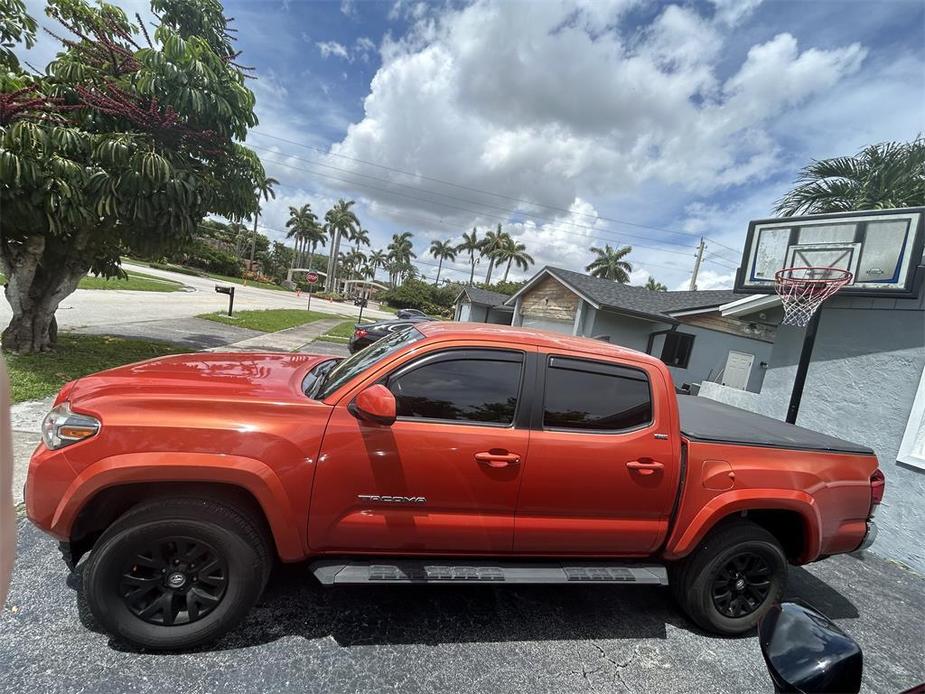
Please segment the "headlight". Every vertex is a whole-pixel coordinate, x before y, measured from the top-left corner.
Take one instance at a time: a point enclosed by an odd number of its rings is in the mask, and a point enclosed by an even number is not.
[[[65,402],[51,410],[42,422],[42,438],[46,446],[50,449],[57,449],[87,438],[91,437],[97,433],[100,427],[100,422],[92,417],[71,412],[69,403]]]

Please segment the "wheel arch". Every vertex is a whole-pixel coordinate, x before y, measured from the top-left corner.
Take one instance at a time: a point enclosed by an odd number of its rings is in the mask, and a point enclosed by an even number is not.
[[[804,564],[818,558],[821,544],[821,518],[813,497],[803,492],[779,490],[751,490],[745,494],[738,492],[719,495],[700,510],[686,527],[678,529],[669,540],[664,555],[667,560],[679,560],[690,554],[709,532],[720,526],[742,518],[746,518],[766,529],[780,542],[789,561],[796,564]]]
[[[179,496],[208,498],[234,506],[247,513],[267,532],[278,555],[283,561],[295,561],[305,557],[304,539],[282,484],[277,476],[260,461],[232,456],[213,456],[165,453],[110,457],[90,466],[74,480],[55,512],[51,530],[58,536],[70,539],[73,563],[92,546],[95,537],[125,511],[143,501]]]

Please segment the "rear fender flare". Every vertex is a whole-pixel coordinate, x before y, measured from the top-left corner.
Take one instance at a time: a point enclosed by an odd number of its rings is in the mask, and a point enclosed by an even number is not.
[[[785,510],[798,512],[804,522],[804,552],[799,558],[800,564],[812,561],[818,557],[821,544],[821,519],[818,507],[813,497],[803,491],[778,489],[752,489],[726,492],[715,497],[700,510],[686,527],[675,529],[667,544],[663,558],[670,560],[680,559],[691,553],[711,529],[723,519],[733,514],[751,510]]]
[[[130,484],[166,482],[186,482],[221,483],[239,487],[251,493],[262,509],[273,536],[279,556],[283,561],[296,561],[306,556],[302,535],[284,486],[274,471],[265,464],[255,459],[232,455],[164,451],[117,455],[105,458],[87,467],[73,480],[56,508],[49,530],[58,537],[68,537],[79,511],[99,492],[107,488]]]

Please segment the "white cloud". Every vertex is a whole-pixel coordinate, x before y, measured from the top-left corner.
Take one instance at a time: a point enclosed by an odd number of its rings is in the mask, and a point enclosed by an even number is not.
[[[689,7],[668,6],[643,30],[621,26],[628,2],[607,4],[536,3],[527,14],[516,4],[483,0],[465,8],[423,18],[408,35],[398,40],[385,39],[382,49],[383,64],[372,81],[361,121],[351,125],[344,139],[331,148],[334,153],[414,171],[494,193],[567,209],[579,198],[604,200],[648,182],[676,187],[686,194],[705,194],[766,178],[782,170],[781,147],[771,128],[773,119],[828,91],[857,69],[865,55],[861,46],[800,50],[793,36],[783,34],[753,47],[741,65],[724,81],[718,75],[724,38],[732,30],[717,18],[704,17]],[[405,210],[412,208],[461,221],[470,214],[449,210],[429,195],[416,202],[381,193],[369,193],[379,204]],[[466,192],[464,197],[510,209],[516,203]]]
[[[712,270],[702,270],[698,273],[697,290],[732,289],[734,285],[735,272],[720,273]],[[687,290],[690,288],[689,281],[689,277],[672,288],[674,290]]]
[[[350,60],[350,57],[347,48],[343,45],[335,41],[325,41],[321,42],[315,42],[323,58],[327,58],[332,55],[346,60]]]
[[[354,0],[341,0],[340,6],[340,10],[343,15],[350,17],[356,15],[356,8]]]
[[[737,24],[754,11],[762,2],[762,0],[709,0],[714,6],[716,19],[724,24],[732,26]]]

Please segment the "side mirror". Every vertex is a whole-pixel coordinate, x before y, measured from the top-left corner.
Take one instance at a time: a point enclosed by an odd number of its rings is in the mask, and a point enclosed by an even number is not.
[[[393,424],[396,419],[396,402],[392,393],[384,385],[376,384],[362,390],[348,406],[348,411],[359,420],[386,426]]]
[[[774,606],[760,621],[758,627],[759,641],[768,670],[778,692],[811,692],[815,693],[844,692],[856,693],[860,690],[862,671],[862,652],[860,646],[828,618],[807,606],[791,602],[786,602]]]

